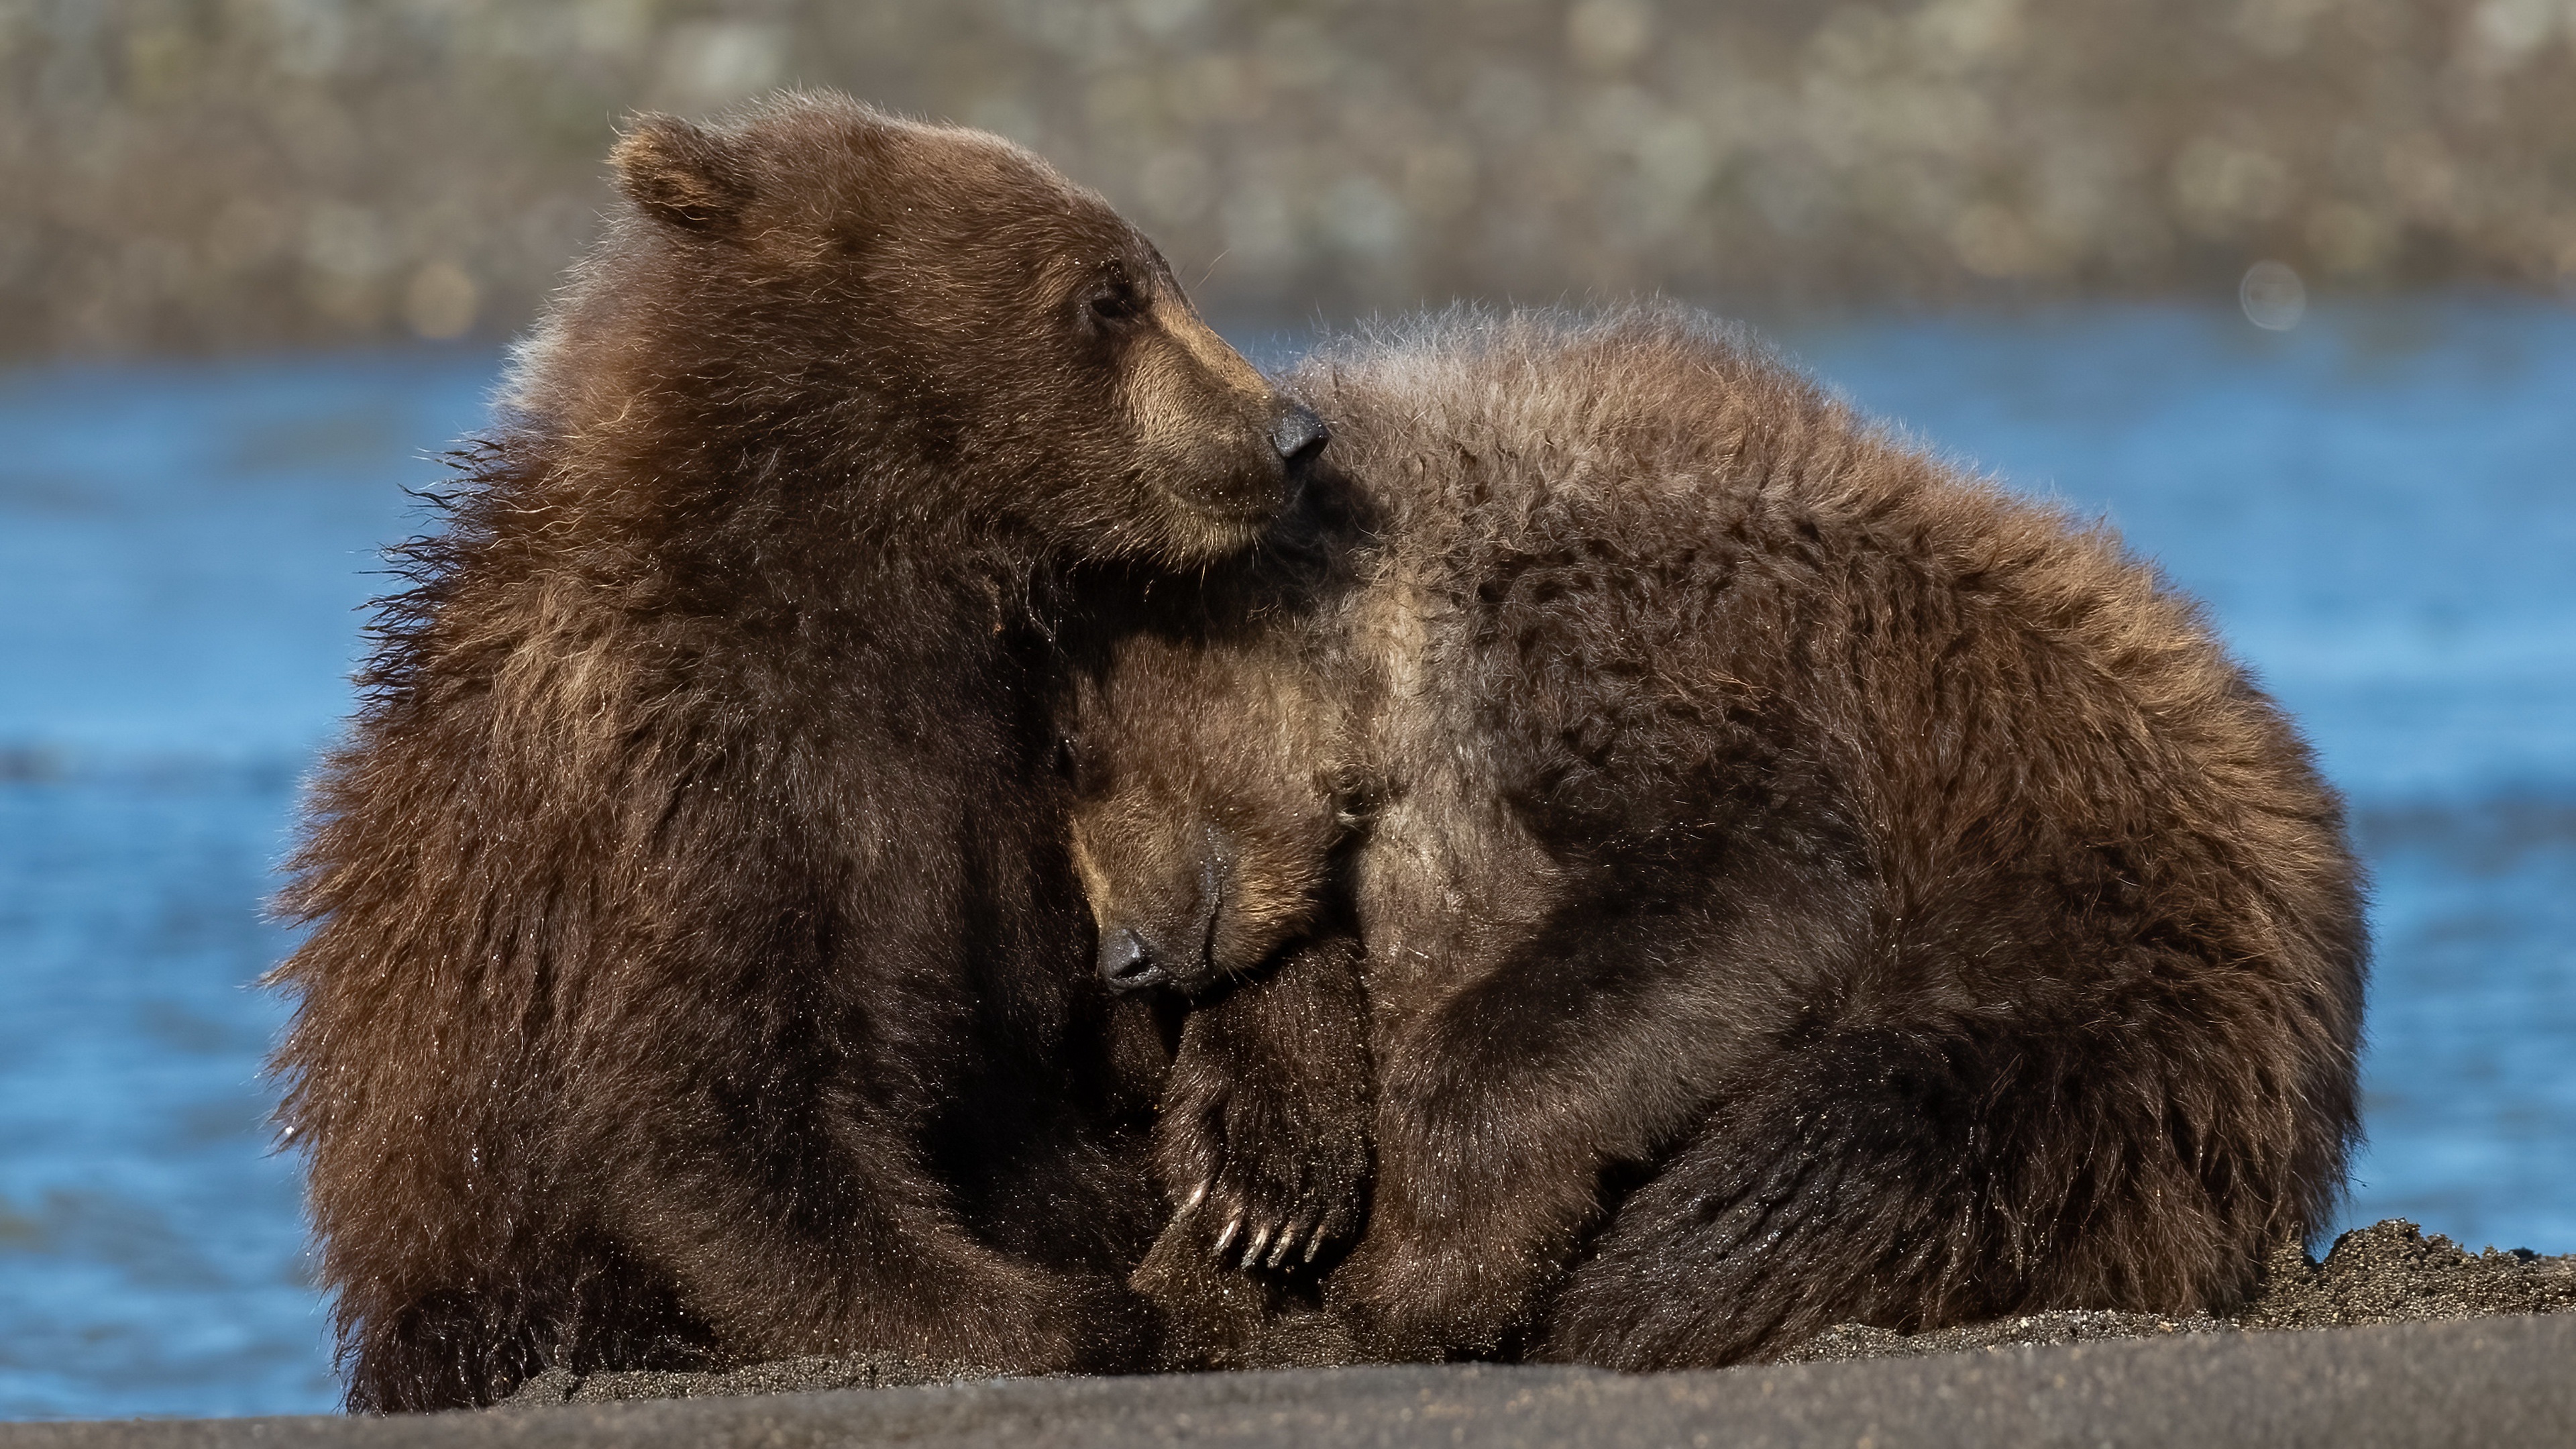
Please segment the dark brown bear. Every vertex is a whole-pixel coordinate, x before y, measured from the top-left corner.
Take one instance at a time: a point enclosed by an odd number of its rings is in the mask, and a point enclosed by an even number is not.
[[[1364,1234],[1323,1290],[1366,1354],[1399,1359],[1508,1355],[1640,1369],[1725,1364],[1850,1320],[1910,1331],[2052,1306],[2184,1312],[2238,1299],[2273,1246],[2322,1227],[2352,1139],[2366,940],[2338,807],[2287,721],[2225,657],[2195,611],[2107,536],[1973,482],[1896,443],[1738,339],[1675,311],[1586,323],[1468,315],[1325,351],[1289,380],[1335,432],[1333,480],[1275,556],[1338,559],[1203,596],[1194,628],[1128,640],[1082,695],[1077,837],[1109,977],[1185,984],[1222,1019],[1238,974],[1272,1002],[1340,995],[1318,943],[1356,932],[1373,1016],[1375,1176]],[[1226,1107],[1178,1126],[1200,1143],[1163,1152],[1168,1187],[1199,1205],[1173,1226],[1202,1260],[1243,1218],[1306,1250],[1309,1222],[1342,1223],[1262,1159],[1300,1150],[1241,1096],[1330,1094],[1233,1032],[1187,1036],[1172,1081]],[[1353,796],[1377,802],[1350,842]]]
[[[311,1205],[355,1408],[390,1411],[489,1402],[539,1367],[697,1367],[829,1352],[1000,1372],[1122,1366],[1147,1352],[1137,1302],[1119,1285],[1159,1226],[1143,1134],[1166,1049],[1150,1010],[1113,1005],[1085,955],[1091,936],[1064,846],[1064,788],[1052,765],[1050,572],[1076,560],[1197,569],[1238,551],[1270,522],[1323,435],[1197,320],[1155,250],[1096,198],[996,137],[893,120],[843,99],[802,95],[709,128],[647,118],[615,150],[623,209],[528,346],[441,536],[411,550],[415,589],[386,603],[353,737],[321,774],[286,908],[317,928],[277,975],[300,1005],[280,1055],[287,1139],[310,1152]]]
[[[1101,975],[1121,991],[1170,986],[1189,1000],[1153,1134],[1173,1223],[1130,1281],[1165,1311],[1165,1367],[1262,1367],[1347,1361],[1349,1337],[1314,1312],[1315,1267],[1358,1230],[1365,1218],[1372,1088],[1362,956],[1345,914],[1342,849],[1361,801],[1356,780],[1339,775],[1356,713],[1295,655],[1296,633],[1267,627],[1215,644],[1204,638],[1173,640],[1150,628],[1120,634],[1106,649],[1107,668],[1079,683],[1068,714],[1078,782],[1070,844],[1097,926]],[[1273,558],[1217,587],[1275,594],[1280,581]],[[1154,613],[1175,612],[1166,590]]]

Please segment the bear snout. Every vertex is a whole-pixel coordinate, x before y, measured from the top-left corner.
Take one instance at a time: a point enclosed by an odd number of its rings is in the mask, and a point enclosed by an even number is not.
[[[1329,429],[1315,413],[1301,404],[1283,401],[1282,409],[1271,427],[1271,442],[1283,461],[1293,469],[1310,462],[1324,449],[1330,438]]]
[[[1103,929],[1100,938],[1096,963],[1102,978],[1114,991],[1125,993],[1157,986],[1169,979],[1150,944],[1132,927],[1118,926]]]

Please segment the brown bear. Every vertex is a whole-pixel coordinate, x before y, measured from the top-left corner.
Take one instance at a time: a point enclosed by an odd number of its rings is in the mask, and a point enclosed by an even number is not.
[[[1173,1091],[1226,1104],[1166,1125],[1162,1166],[1196,1259],[1293,1264],[1357,1213],[1290,1184],[1305,1113],[1261,1115],[1247,1093],[1373,1100],[1366,1227],[1322,1295],[1370,1357],[1520,1356],[1637,1369],[1726,1364],[1851,1321],[1908,1331],[2051,1307],[2190,1312],[2238,1299],[2275,1246],[2322,1227],[2353,1137],[2366,936],[2338,804],[2284,715],[2228,660],[2195,610],[2107,535],[1963,477],[1858,418],[1742,338],[1673,309],[1589,321],[1465,313],[1324,349],[1287,379],[1334,432],[1333,460],[1261,565],[1105,652],[1102,673],[1074,695],[1077,853],[1112,983],[1182,985],[1220,1022],[1256,984],[1274,1021],[1343,996],[1333,935],[1364,942],[1372,1083],[1281,1074],[1282,1048],[1189,1023]]]
[[[310,1203],[354,1408],[417,1409],[490,1402],[539,1367],[705,1367],[828,1352],[994,1372],[1123,1367],[1149,1351],[1140,1303],[1120,1285],[1158,1229],[1144,1135],[1168,1046],[1150,1008],[1115,1004],[1092,971],[1049,713],[1070,564],[1197,569],[1242,551],[1295,491],[1324,434],[1198,320],[1156,251],[1097,198],[997,137],[893,119],[832,95],[794,95],[710,127],[646,117],[613,153],[622,208],[527,345],[438,535],[409,549],[412,589],[384,602],[360,714],[316,782],[285,908],[315,929],[275,976],[298,1000],[279,1055],[285,1139],[310,1153]]]
[[[1349,893],[1336,879],[1360,800],[1357,780],[1336,775],[1356,714],[1295,656],[1289,630],[1245,633],[1216,648],[1205,639],[1176,640],[1126,618],[1068,697],[1066,726],[1077,795],[1069,844],[1095,918],[1102,979],[1123,992],[1169,986],[1189,1001],[1154,1129],[1156,1155],[1174,1220],[1130,1281],[1165,1313],[1164,1368],[1231,1368],[1333,1363],[1353,1356],[1347,1335],[1316,1311],[1314,1268],[1327,1249],[1345,1245],[1365,1219],[1372,1075],[1362,954],[1341,908]],[[1229,575],[1256,592],[1279,593],[1275,556]],[[1190,619],[1164,591],[1154,615]]]

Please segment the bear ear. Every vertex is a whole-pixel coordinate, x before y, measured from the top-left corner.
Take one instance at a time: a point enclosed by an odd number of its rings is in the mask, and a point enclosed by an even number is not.
[[[730,141],[680,119],[659,115],[639,116],[610,154],[620,189],[641,211],[668,225],[697,232],[727,234],[737,226],[754,192],[746,167]]]

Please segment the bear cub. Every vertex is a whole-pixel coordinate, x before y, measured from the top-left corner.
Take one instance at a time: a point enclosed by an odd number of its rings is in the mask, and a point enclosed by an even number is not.
[[[1210,1339],[1251,1361],[1329,1350],[1393,1360],[1502,1356],[1646,1369],[1726,1364],[1852,1321],[1911,1331],[2051,1307],[2190,1312],[2240,1297],[2273,1247],[2322,1226],[2352,1137],[2365,935],[2338,804],[2287,721],[2224,655],[2195,611],[2104,536],[1958,475],[1879,432],[1741,339],[1677,309],[1598,319],[1457,314],[1323,349],[1287,380],[1334,432],[1331,462],[1252,567],[1163,608],[1074,692],[1072,842],[1111,985],[1178,988],[1192,1000],[1156,1140],[1177,1211],[1136,1284],[1167,1303],[1214,1302]],[[1293,1320],[1313,1269],[1328,1327],[1266,1349],[1263,1314]],[[1253,1285],[1227,1298],[1181,1270],[1219,1262]]]
[[[1115,1000],[1095,974],[1052,753],[1058,621],[1084,604],[1069,575],[1113,565],[1134,579],[1223,567],[1264,534],[1325,442],[1320,426],[1205,326],[1150,243],[1095,196],[998,136],[896,119],[832,94],[783,95],[710,125],[642,117],[611,157],[620,198],[605,234],[525,346],[437,535],[407,551],[412,590],[383,601],[364,705],[317,781],[284,909],[315,928],[273,978],[297,999],[277,1060],[286,1139],[309,1153],[309,1204],[353,1409],[389,1411],[488,1404],[540,1369],[709,1369],[804,1355],[865,1355],[909,1375],[1126,1369],[1152,1360],[1153,1314],[1124,1283],[1157,1234],[1147,1134],[1168,1047],[1146,1003]]]
[[[1372,1087],[1360,954],[1335,877],[1364,805],[1355,778],[1335,770],[1346,709],[1269,639],[1216,649],[1145,630],[1116,639],[1104,668],[1080,679],[1065,728],[1076,788],[1069,845],[1097,926],[1097,970],[1119,991],[1165,988],[1188,1002],[1154,1130],[1155,1155],[1174,1218],[1131,1282],[1166,1310],[1172,1367],[1255,1367],[1336,1362],[1351,1356],[1348,1342],[1312,1311],[1316,1272],[1334,1262],[1364,1222]]]

